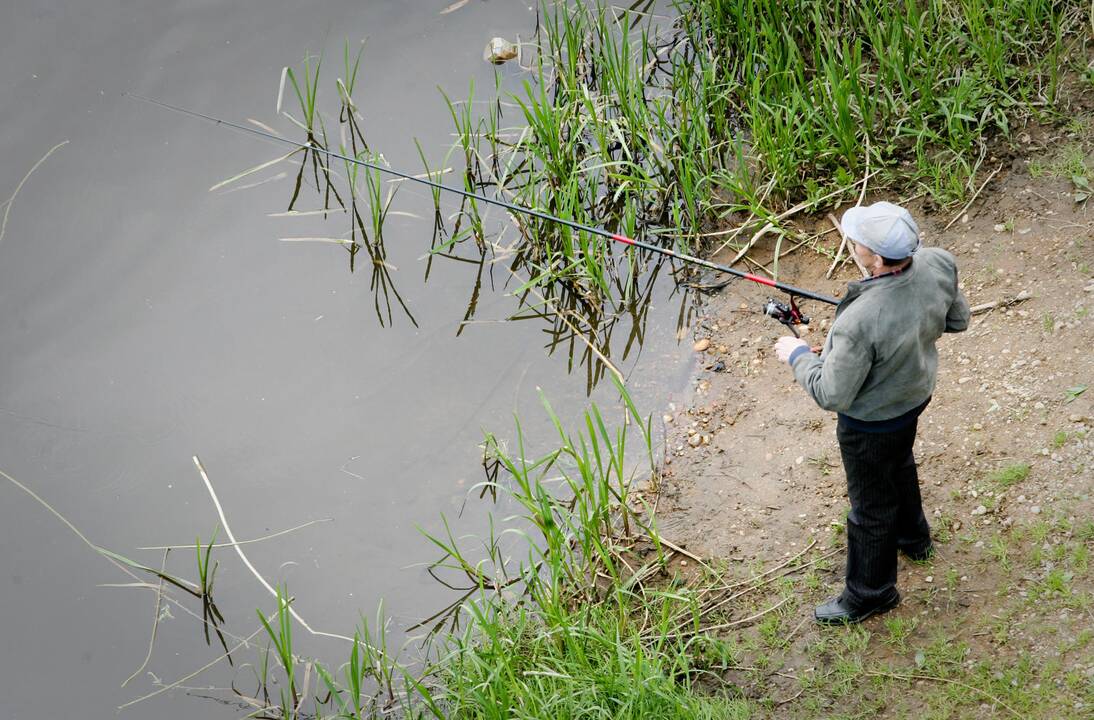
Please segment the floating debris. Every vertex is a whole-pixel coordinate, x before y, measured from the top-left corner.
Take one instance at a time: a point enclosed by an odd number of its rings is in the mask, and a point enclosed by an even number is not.
[[[518,46],[515,44],[501,37],[494,37],[489,42],[484,51],[483,59],[496,65],[502,64],[518,56]]]

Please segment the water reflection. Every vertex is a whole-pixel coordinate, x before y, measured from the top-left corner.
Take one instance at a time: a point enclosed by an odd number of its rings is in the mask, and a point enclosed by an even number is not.
[[[475,269],[464,314],[455,331],[458,337],[475,319],[486,283],[490,292],[511,287],[519,308],[505,319],[509,321],[537,321],[543,323],[547,356],[565,355],[568,373],[584,369],[586,394],[590,394],[609,371],[624,379],[617,363],[637,358],[644,340],[645,330],[656,289],[661,288],[679,303],[676,330],[679,335],[686,327],[694,312],[691,288],[673,281],[677,271],[668,258],[634,250],[629,262],[624,264],[621,253],[607,253],[614,268],[625,264],[631,269],[625,273],[615,269],[605,273],[607,292],[594,292],[574,278],[546,276],[527,247],[504,248],[486,239],[486,220],[475,201],[464,196],[449,228],[441,210],[440,190],[434,190],[433,237],[423,280],[428,282],[435,259],[472,265]],[[370,264],[375,314],[381,326],[388,327],[395,321],[395,306],[416,328],[419,324],[392,280],[393,267],[386,259],[383,228],[399,185],[394,183],[385,196],[380,171],[345,161],[345,178],[330,169],[322,152],[307,148],[287,210],[291,213],[299,200],[301,187],[312,186],[325,211],[348,213],[351,222],[345,246],[348,252],[350,272],[356,272],[359,253],[363,248]],[[469,174],[464,182],[478,191],[487,183]],[[504,279],[494,277],[503,260],[507,262]],[[356,125],[348,124],[350,138],[360,133]],[[313,185],[305,180],[309,160]],[[338,192],[337,180],[345,180],[344,192]],[[369,155],[368,162],[383,161],[381,156]],[[354,156],[362,160],[369,151],[363,150]],[[439,173],[431,170],[426,177],[439,177]],[[660,283],[666,273],[674,277]],[[366,223],[363,207],[371,220]]]
[[[458,210],[446,219],[442,211],[443,188],[430,187],[434,223],[424,280],[428,282],[435,257],[476,267],[463,317],[456,327],[457,337],[475,320],[485,282],[489,280],[491,293],[497,290],[496,268],[501,260],[509,263],[500,286],[510,288],[518,307],[506,320],[542,322],[547,356],[565,355],[567,372],[585,371],[585,392],[590,395],[609,371],[622,381],[625,377],[618,364],[639,357],[655,292],[669,262],[663,257],[633,249],[618,250],[608,241],[543,218],[510,212],[502,222],[488,222],[488,213],[479,210],[483,200],[461,194]],[[360,127],[363,119],[351,96],[352,84],[338,80],[337,146],[331,142],[321,115],[314,106],[319,67],[312,74],[305,60],[305,91],[301,94],[291,69],[284,70],[299,98],[302,121],[285,111],[280,113],[305,132],[303,145],[283,158],[298,164],[285,215],[347,215],[350,227],[337,237],[288,238],[284,240],[334,242],[347,249],[350,273],[357,271],[362,249],[369,265],[374,314],[381,327],[391,327],[401,314],[416,328],[419,322],[395,284],[383,233],[395,196],[405,179],[384,183],[385,158],[371,149]],[[463,149],[462,191],[482,195],[493,192],[514,200],[513,175],[520,176],[517,184],[538,179],[520,167],[501,167],[498,126],[503,110],[496,95],[485,117],[475,119],[469,102],[447,104],[460,133],[450,152]],[[610,196],[602,195],[589,211],[633,235],[639,230],[634,216],[624,223],[625,208],[613,206]],[[680,303],[676,330],[679,337],[692,313],[689,288],[668,281],[670,295]],[[427,171],[418,177],[438,183],[447,170],[433,170],[419,144],[418,153]],[[499,243],[508,228],[516,228],[520,238],[508,248]],[[298,211],[297,207],[310,192],[320,210]],[[484,137],[491,145],[490,159],[483,159],[477,146]],[[550,201],[547,210],[568,214]],[[500,227],[501,231],[488,241],[488,231]],[[252,173],[253,169],[233,178],[231,182]]]

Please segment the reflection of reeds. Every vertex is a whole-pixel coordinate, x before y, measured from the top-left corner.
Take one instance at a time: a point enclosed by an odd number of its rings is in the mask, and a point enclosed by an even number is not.
[[[512,316],[512,320],[536,319],[544,322],[543,332],[547,337],[544,346],[549,355],[561,351],[566,358],[569,372],[583,366],[586,373],[586,393],[591,393],[609,371],[618,373],[614,363],[625,361],[641,348],[654,290],[667,261],[660,258],[636,283],[626,287],[624,279],[616,277],[608,278],[611,294],[624,299],[613,309],[588,302],[583,294],[575,293],[568,282],[556,282],[535,286],[527,283],[516,292],[523,308]],[[691,299],[685,289],[680,298],[682,319]],[[620,345],[616,331],[622,325],[627,335]]]

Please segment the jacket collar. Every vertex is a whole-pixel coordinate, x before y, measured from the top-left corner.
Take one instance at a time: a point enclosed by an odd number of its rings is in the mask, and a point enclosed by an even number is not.
[[[897,287],[909,283],[919,267],[917,263],[913,260],[908,266],[902,269],[867,278],[860,281],[849,282],[847,292],[837,308],[837,312],[843,309],[855,299],[869,291]]]

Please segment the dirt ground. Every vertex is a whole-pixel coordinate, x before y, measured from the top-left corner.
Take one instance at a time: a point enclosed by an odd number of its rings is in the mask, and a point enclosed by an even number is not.
[[[985,173],[1000,168],[966,213],[941,211],[916,198],[906,203],[925,233],[925,244],[949,249],[958,259],[962,289],[971,306],[1025,297],[1018,303],[974,315],[968,331],[941,338],[938,382],[931,404],[921,419],[916,448],[924,502],[938,551],[933,561],[920,565],[901,559],[898,585],[904,599],[896,611],[863,624],[866,633],[884,637],[863,645],[859,661],[923,670],[940,644],[964,648],[954,661],[970,672],[977,662],[998,663],[1000,677],[1019,665],[1027,668],[1021,680],[1035,704],[1053,682],[1052,702],[1028,716],[1094,718],[1094,582],[1087,558],[1094,545],[1094,386],[1094,344],[1094,201],[1076,203],[1075,171],[1090,167],[1090,120],[1078,120],[1066,127],[1020,133],[1015,146],[984,160]],[[746,696],[764,701],[776,717],[833,717],[823,709],[773,698],[792,694],[809,673],[831,675],[830,632],[811,623],[812,607],[842,587],[844,524],[848,504],[832,414],[818,409],[771,348],[786,328],[757,312],[757,287],[736,281],[711,297],[695,339],[700,367],[690,395],[665,409],[666,455],[658,518],[663,535],[702,558],[739,561],[751,567],[770,567],[809,548],[808,557],[831,556],[811,585],[801,582],[781,624],[791,635],[779,648],[773,670],[732,678]],[[1005,698],[988,699],[982,692],[951,698],[923,680],[895,700],[878,688],[842,710],[879,712],[886,717],[991,717],[1007,715]],[[782,281],[839,296],[860,271],[846,262],[826,281],[829,259],[804,248],[779,260]],[[835,308],[810,301],[801,306],[814,320],[803,336],[814,345],[821,344]],[[833,228],[822,216],[802,220],[800,228],[811,233]],[[773,244],[760,245],[752,255],[770,267]],[[753,665],[765,648],[759,642],[745,652]],[[835,250],[840,235],[825,234],[824,246]],[[900,199],[868,193],[866,201]]]

